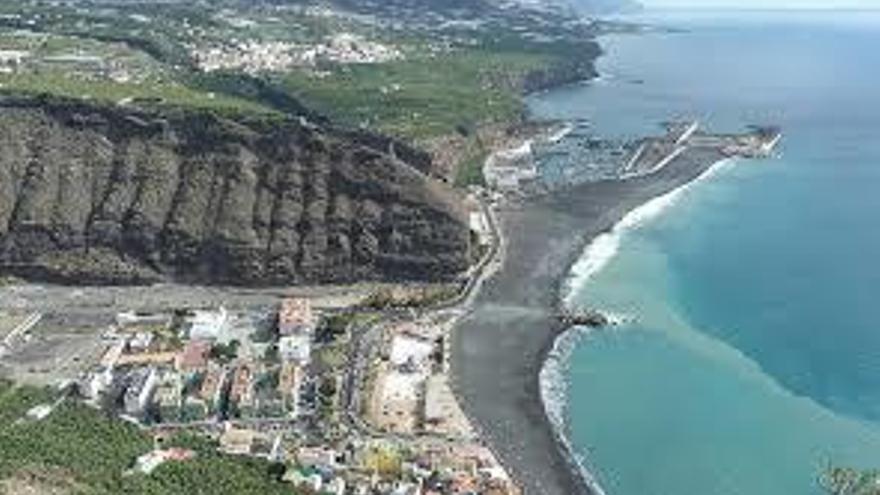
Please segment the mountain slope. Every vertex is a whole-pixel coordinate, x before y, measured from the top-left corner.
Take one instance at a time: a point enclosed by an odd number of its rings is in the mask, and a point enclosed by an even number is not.
[[[469,231],[451,193],[393,155],[385,140],[327,128],[316,128],[303,121],[234,118],[193,111],[150,112],[70,102],[7,98],[0,102],[0,271],[38,279],[79,283],[123,283],[176,280],[192,282],[267,285],[371,280],[448,278],[467,267],[470,247]]]

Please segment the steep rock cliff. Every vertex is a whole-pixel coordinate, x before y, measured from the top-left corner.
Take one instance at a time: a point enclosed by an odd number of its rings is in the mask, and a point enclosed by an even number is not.
[[[145,111],[61,101],[6,98],[0,102],[0,272],[38,279],[72,283],[133,283],[169,281],[255,285],[279,285],[367,280],[444,279],[466,268],[470,254],[470,235],[453,195],[392,152],[339,130],[315,127],[304,121],[220,116],[196,111]]]

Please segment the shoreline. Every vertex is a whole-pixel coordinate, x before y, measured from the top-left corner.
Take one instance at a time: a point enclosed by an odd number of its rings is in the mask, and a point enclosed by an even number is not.
[[[608,231],[595,236],[585,247],[578,260],[569,267],[568,275],[559,287],[557,297],[560,307],[571,309],[577,304],[572,300],[574,290],[586,283],[616,257],[621,239],[627,232],[664,213],[666,209],[674,205],[680,196],[727,165],[733,163],[734,159],[724,158],[712,164],[699,176],[662,195],[652,198],[631,210]],[[568,398],[566,388],[568,384],[566,365],[574,348],[580,340],[599,330],[573,326],[564,330],[556,336],[550,349],[545,356],[544,364],[539,375],[541,398],[549,421],[555,430],[561,448],[578,474],[584,478],[592,493],[596,495],[607,495],[589,464],[589,459],[577,453],[570,440],[565,419]],[[602,250],[603,239],[609,239],[606,250]]]
[[[578,458],[565,436],[564,426],[553,421],[544,398],[544,387],[541,376],[559,342],[571,333],[555,321],[552,315],[562,301],[574,267],[584,255],[585,249],[601,235],[612,231],[628,214],[654,199],[671,193],[701,177],[726,157],[712,150],[693,149],[676,157],[663,168],[645,176],[589,183],[519,204],[508,204],[496,211],[507,252],[498,271],[487,278],[468,313],[458,323],[453,332],[452,385],[463,409],[506,468],[527,494],[569,495],[578,494],[603,495],[602,489]]]

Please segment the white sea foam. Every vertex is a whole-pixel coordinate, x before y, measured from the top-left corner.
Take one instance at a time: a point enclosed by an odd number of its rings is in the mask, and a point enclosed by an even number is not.
[[[568,368],[571,356],[578,342],[593,330],[583,327],[573,327],[558,336],[542,367],[539,377],[541,396],[545,411],[553,427],[558,440],[563,447],[567,456],[596,495],[606,495],[589,468],[587,460],[574,449],[567,434],[566,416],[568,381]],[[678,200],[689,188],[713,175],[732,160],[723,160],[716,163],[698,178],[648,202],[632,210],[608,232],[597,236],[587,247],[583,255],[573,267],[562,296],[564,304],[570,308],[573,304],[574,292],[605,267],[618,251],[623,236],[628,232],[659,216]],[[612,320],[615,324],[634,320],[632,315],[614,314]]]
[[[546,138],[547,143],[555,144],[559,142],[563,139],[574,130],[574,125],[571,123],[566,123],[561,129]]]
[[[732,160],[728,159],[717,162],[698,178],[675,189],[665,194],[652,199],[642,205],[635,208],[626,215],[608,232],[603,233],[596,237],[586,248],[583,255],[572,267],[570,275],[565,285],[562,299],[564,306],[571,307],[574,303],[573,299],[578,288],[582,287],[611,261],[617,253],[623,236],[628,232],[641,226],[664,213],[667,209],[676,203],[685,192],[698,183],[713,175]]]
[[[556,340],[552,349],[549,353],[539,375],[541,399],[544,405],[545,412],[552,426],[558,442],[562,445],[564,453],[573,467],[575,467],[594,495],[606,495],[598,481],[594,478],[585,458],[577,453],[571,444],[566,429],[565,414],[567,401],[568,377],[568,365],[571,355],[580,339],[587,335],[591,331],[585,327],[576,327],[560,335]]]

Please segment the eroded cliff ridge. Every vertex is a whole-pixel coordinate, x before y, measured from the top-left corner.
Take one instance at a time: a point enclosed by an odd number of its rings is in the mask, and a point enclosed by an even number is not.
[[[448,278],[466,268],[470,254],[470,233],[452,192],[424,175],[417,163],[402,161],[392,143],[332,128],[317,127],[297,118],[223,116],[206,111],[142,110],[69,101],[10,97],[0,100],[0,272],[35,279],[69,283],[137,283],[168,281],[253,285],[273,285],[407,279],[432,280]]]

